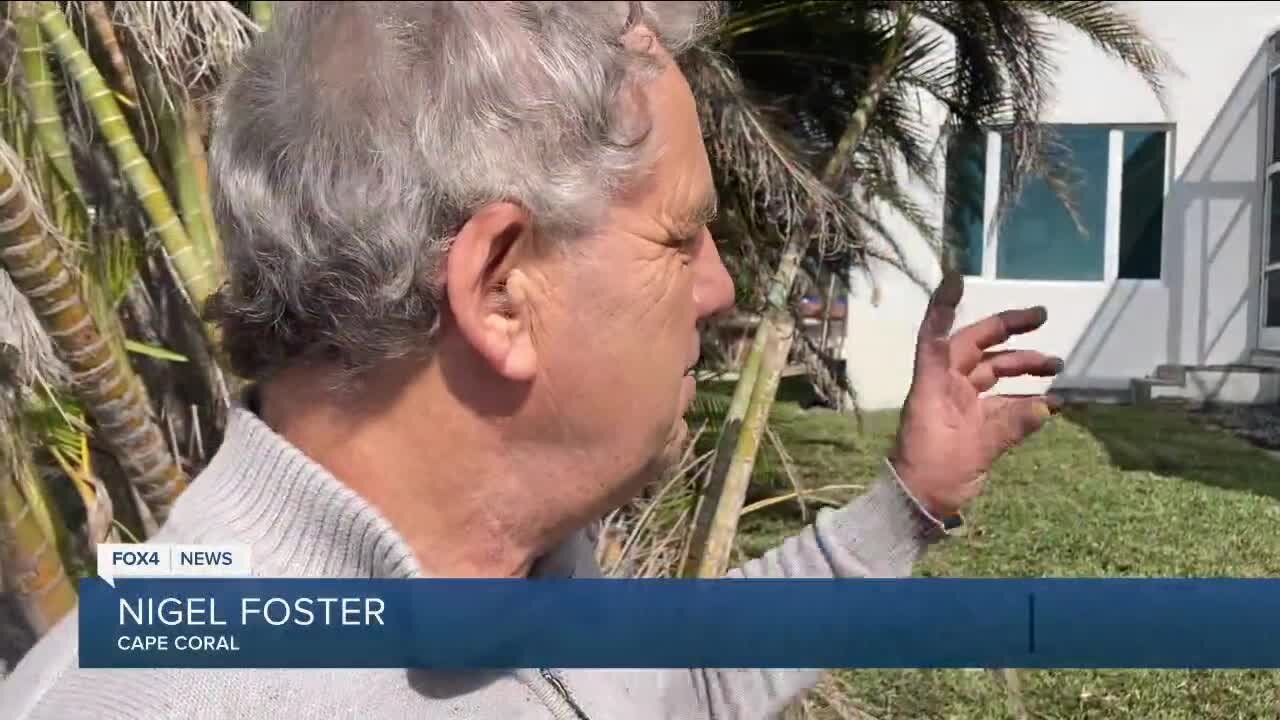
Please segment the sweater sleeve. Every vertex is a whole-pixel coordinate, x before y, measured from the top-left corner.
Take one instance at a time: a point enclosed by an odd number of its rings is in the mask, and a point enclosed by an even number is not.
[[[820,511],[811,525],[765,554],[729,572],[727,576],[741,578],[886,578],[910,576],[913,566],[929,545],[946,535],[944,528],[912,498],[888,462],[867,492],[844,507]],[[697,711],[680,717],[705,717],[719,720],[775,717],[788,704],[817,683],[823,671],[815,669],[760,670],[746,669],[699,669],[690,671]]]

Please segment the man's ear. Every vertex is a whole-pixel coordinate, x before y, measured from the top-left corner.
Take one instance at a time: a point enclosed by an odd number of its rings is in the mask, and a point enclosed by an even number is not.
[[[532,218],[526,209],[514,204],[502,202],[487,205],[469,218],[452,242],[446,261],[445,288],[451,314],[463,338],[498,374],[510,380],[521,382],[532,379],[536,371],[536,353],[530,331],[526,277],[517,264],[520,258],[527,257],[533,238]]]

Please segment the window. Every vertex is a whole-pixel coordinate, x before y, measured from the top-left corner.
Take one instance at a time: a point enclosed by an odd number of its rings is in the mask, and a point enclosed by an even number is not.
[[[1280,107],[1277,107],[1273,100],[1272,115],[1272,145],[1270,159],[1272,163],[1280,161],[1280,122],[1276,122],[1276,114],[1280,111]],[[1274,100],[1280,91],[1280,72],[1273,71],[1269,79],[1270,89],[1270,95]]]
[[[1265,156],[1268,160],[1265,173],[1264,200],[1266,226],[1262,238],[1263,246],[1261,272],[1262,299],[1261,328],[1258,345],[1261,349],[1280,352],[1280,38],[1272,38],[1271,66],[1267,82],[1269,109],[1266,117],[1272,126],[1267,134],[1271,147]]]
[[[1159,279],[1161,270],[1162,229],[1166,159],[1166,133],[1159,131],[1125,131],[1124,136],[1120,221],[1119,278]]]
[[[983,262],[984,194],[986,182],[987,139],[985,133],[953,138],[948,149],[948,164],[945,187],[947,211],[947,220],[944,226],[944,236],[948,247],[952,249],[955,267],[967,275],[981,275]]]
[[[1264,280],[1266,287],[1265,318],[1265,327],[1269,328],[1280,327],[1280,274],[1268,273]]]
[[[947,157],[945,227],[958,269],[970,275],[1009,280],[1103,281],[1115,279],[1160,279],[1164,201],[1167,170],[1167,128],[1061,125],[1052,127],[1051,165],[1063,169],[1048,177],[1028,177],[1017,200],[994,233],[991,226],[998,198],[986,197],[1004,183],[986,183],[988,176],[997,171],[1003,181],[1014,159],[999,135],[989,131],[984,138],[951,143]],[[989,143],[997,143],[997,152],[987,153]],[[1070,208],[1063,200],[1064,191],[1071,200]]]
[[[1270,204],[1270,215],[1268,225],[1268,251],[1266,257],[1266,265],[1280,264],[1280,202],[1277,202],[1277,192],[1280,188],[1280,168],[1274,173],[1269,175],[1267,182],[1269,194],[1272,200]]]
[[[1049,154],[1059,166],[1070,169],[1062,178],[1076,207],[1074,216],[1061,196],[1062,192],[1053,188],[1047,178],[1039,177],[1029,179],[1017,201],[1000,228],[998,251],[997,278],[1010,279],[1065,280],[1103,280],[1105,270],[1105,244],[1106,182],[1109,153],[1109,129],[1093,127],[1073,127],[1060,129],[1056,141],[1061,147],[1050,148]],[[1005,153],[1006,163],[1012,163],[1011,153]]]

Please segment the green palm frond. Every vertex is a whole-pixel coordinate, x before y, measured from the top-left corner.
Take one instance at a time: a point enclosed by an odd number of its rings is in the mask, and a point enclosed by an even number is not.
[[[30,393],[23,409],[24,424],[52,450],[62,454],[66,457],[78,457],[81,453],[85,436],[91,431],[83,408],[73,397],[58,389],[45,385],[36,392]]]
[[[706,392],[699,392],[693,399],[690,409],[690,417],[697,421],[707,421],[714,427],[718,427],[729,410],[730,398],[725,394]]]
[[[856,205],[878,205],[898,215],[929,241],[941,248],[941,229],[899,191],[904,184],[919,184],[931,192],[940,193],[935,173],[949,137],[983,128],[1000,128],[1009,162],[1001,176],[1001,201],[996,210],[996,226],[1012,208],[1029,178],[1044,177],[1074,215],[1076,205],[1069,180],[1070,169],[1051,129],[1040,124],[1057,71],[1051,50],[1055,25],[1082,33],[1103,51],[1139,73],[1162,101],[1162,77],[1173,67],[1167,55],[1148,39],[1120,4],[1111,2],[1008,2],[1000,0],[965,2],[927,0],[911,3],[908,11],[917,15],[894,70],[889,91],[881,98],[853,159],[835,188],[855,187]],[[869,80],[868,71],[881,61],[890,42],[898,4],[890,2],[777,3],[744,1],[734,3],[723,46],[742,78],[742,89],[757,106],[773,106],[788,119],[774,125],[789,140],[793,155],[815,167],[829,154]],[[874,222],[841,225],[850,234],[834,243],[836,247],[876,241],[891,258],[897,249],[884,241]],[[923,100],[940,103],[945,112],[941,134],[921,124],[919,109]],[[849,257],[854,263],[871,255],[857,252]]]
[[[99,277],[110,305],[113,309],[117,308],[132,284],[138,276],[138,263],[143,253],[143,249],[124,229],[117,229],[101,239],[98,245],[98,255],[101,267]]]
[[[184,363],[189,362],[189,358],[181,354],[160,346],[149,344],[134,340],[125,340],[124,345],[128,351],[157,359],[173,362]]]
[[[1119,3],[1097,0],[1016,0],[1012,5],[1060,22],[1081,33],[1103,52],[1139,73],[1166,111],[1168,110],[1165,77],[1180,72],[1169,54],[1154,43],[1129,13]]]
[[[934,148],[935,140],[927,127],[921,122],[913,103],[895,94],[889,94],[879,108],[877,121],[868,131],[863,150],[857,156],[869,159],[868,163],[880,168],[882,173],[896,172],[896,168],[899,163],[909,172],[911,180],[921,183],[928,190],[935,190],[937,178]],[[851,174],[850,183],[862,183],[862,174],[855,170]]]
[[[834,193],[814,175],[792,136],[781,131],[765,109],[750,100],[737,75],[721,56],[701,50],[691,64],[690,78],[696,89],[711,156],[724,184],[741,198],[740,205],[755,227],[774,227],[782,237],[805,227],[817,243],[843,244],[858,236],[851,226],[851,208],[846,199]]]
[[[886,209],[905,222],[918,236],[927,240],[939,238],[940,228],[928,209],[899,184],[894,184],[890,178],[869,173],[864,176],[863,183],[869,194],[874,196],[876,202],[884,205]]]
[[[57,526],[48,499],[39,482],[38,474],[30,458],[31,437],[16,409],[14,392],[0,386],[0,482],[16,484],[22,496],[45,537],[52,539],[57,538],[61,532]]]
[[[784,0],[775,2],[738,3],[736,11],[729,16],[721,27],[719,35],[723,41],[730,41],[735,38],[761,32],[788,22],[810,23],[840,17],[845,3],[831,2],[827,0],[808,0],[800,2],[788,2]]]

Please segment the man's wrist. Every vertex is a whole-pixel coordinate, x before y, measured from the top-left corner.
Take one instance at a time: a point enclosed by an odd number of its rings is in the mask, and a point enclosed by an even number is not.
[[[900,461],[893,458],[886,458],[886,465],[901,491],[911,502],[922,517],[945,534],[963,525],[963,519],[958,511],[945,510],[925,501],[915,492],[911,488],[902,476]]]

